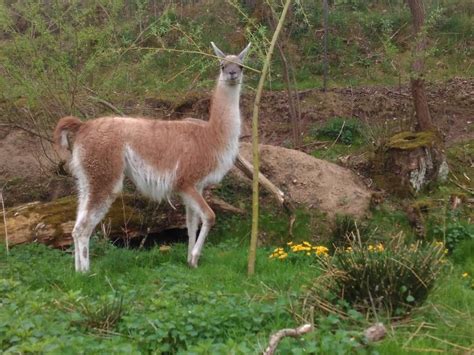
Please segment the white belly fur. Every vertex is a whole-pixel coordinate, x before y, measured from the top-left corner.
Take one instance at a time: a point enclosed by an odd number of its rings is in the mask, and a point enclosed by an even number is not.
[[[164,198],[169,199],[174,187],[176,179],[176,174],[179,164],[177,161],[175,168],[171,170],[160,171],[146,163],[133,149],[126,145],[125,152],[125,170],[126,174],[136,185],[139,190],[145,195],[156,201],[160,201]]]

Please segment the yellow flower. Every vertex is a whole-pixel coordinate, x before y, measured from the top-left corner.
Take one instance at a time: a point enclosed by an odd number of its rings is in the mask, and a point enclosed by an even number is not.
[[[384,251],[384,247],[382,243],[378,243],[375,247],[376,251],[382,252]]]
[[[440,247],[444,247],[444,243],[440,241],[436,241],[434,244],[436,245],[434,246]]]
[[[466,278],[470,275],[466,272],[464,272],[462,275],[463,278]]]
[[[293,242],[291,241],[286,244],[290,246],[293,245]]]
[[[369,245],[368,247],[368,251],[374,251],[375,249],[373,245]]]
[[[353,248],[349,246],[350,247],[348,247],[344,250],[349,253],[353,251]]]
[[[311,246],[311,244],[309,242],[305,241],[304,240],[302,244],[306,246]]]
[[[309,256],[312,254],[308,252],[307,251],[306,255]]]
[[[286,258],[288,255],[287,253],[280,255],[278,258],[282,260]]]

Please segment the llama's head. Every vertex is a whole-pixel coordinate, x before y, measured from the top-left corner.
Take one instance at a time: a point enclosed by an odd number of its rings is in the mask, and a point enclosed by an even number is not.
[[[231,85],[236,85],[241,83],[242,79],[243,69],[242,65],[246,55],[250,47],[251,43],[249,43],[245,49],[241,53],[237,55],[225,55],[212,41],[211,44],[217,57],[221,58],[220,59],[221,70],[220,75],[220,80],[223,80],[226,84]]]

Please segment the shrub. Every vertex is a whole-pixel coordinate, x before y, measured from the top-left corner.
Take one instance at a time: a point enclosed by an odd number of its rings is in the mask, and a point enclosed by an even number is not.
[[[448,211],[446,218],[446,224],[441,224],[437,223],[429,227],[428,236],[435,240],[439,240],[443,241],[450,252],[452,252],[461,241],[468,240],[474,240],[474,226],[468,222],[461,219],[458,211]]]
[[[360,122],[355,119],[349,119],[338,117],[330,120],[322,127],[314,131],[314,135],[319,138],[327,138],[337,140],[347,145],[353,144],[355,140],[361,136],[361,126]]]
[[[389,245],[385,246],[380,243],[373,245],[364,245],[358,240],[352,241],[349,247],[337,250],[332,258],[319,258],[323,273],[310,288],[305,298],[306,304],[325,309],[321,305],[327,306],[330,302],[335,303],[339,299],[344,304],[365,312],[385,312],[390,316],[401,315],[407,312],[413,307],[420,304],[425,300],[445,262],[444,256],[447,251],[442,243],[425,243],[419,242],[409,245],[403,244],[401,232]]]

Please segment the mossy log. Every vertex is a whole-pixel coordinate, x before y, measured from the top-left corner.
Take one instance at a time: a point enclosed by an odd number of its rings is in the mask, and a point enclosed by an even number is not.
[[[444,147],[438,133],[434,131],[423,131],[421,132],[402,132],[397,134],[390,138],[386,144],[377,151],[372,162],[372,167],[374,179],[377,185],[386,190],[401,196],[413,195],[417,193],[432,182],[445,180],[449,171],[444,151]]]
[[[69,196],[48,203],[34,202],[16,206],[5,211],[9,246],[32,242],[42,243],[57,248],[65,248],[73,243],[71,232],[75,223],[77,201],[75,196]],[[124,195],[116,200],[105,217],[102,221],[105,233],[111,239],[126,239],[143,238],[150,233],[159,233],[169,229],[186,229],[184,207],[177,203],[173,206],[167,203],[157,204],[133,195]],[[206,197],[208,202],[216,214],[225,213],[243,213],[243,211],[215,197]],[[0,242],[5,242],[5,231],[3,219],[3,212],[0,212]]]

